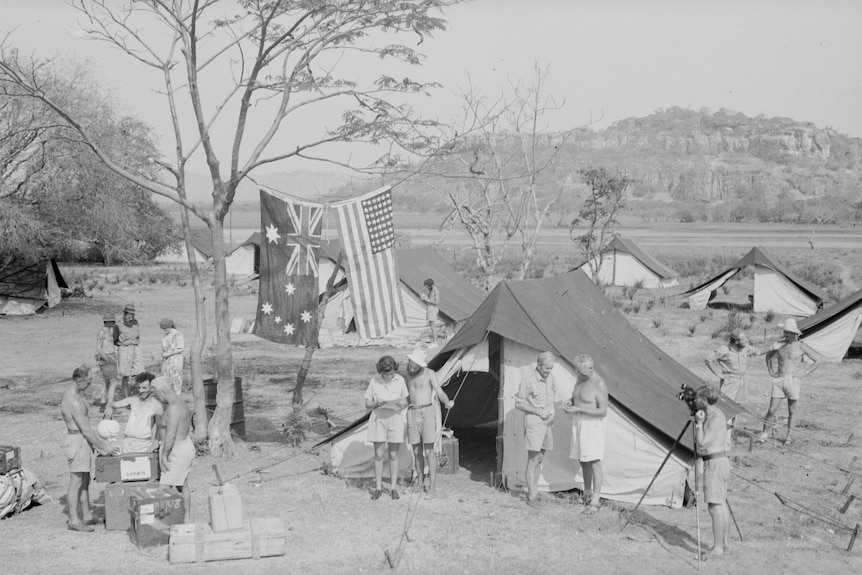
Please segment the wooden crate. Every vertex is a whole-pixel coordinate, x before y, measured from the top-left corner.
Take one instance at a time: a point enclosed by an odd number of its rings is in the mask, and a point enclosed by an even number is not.
[[[438,454],[438,468],[437,473],[442,474],[457,474],[460,467],[459,462],[459,443],[456,437],[442,439],[442,454]]]
[[[4,446],[0,445],[0,475],[8,473],[15,470],[21,469],[21,465],[20,448],[12,446]]]
[[[182,524],[185,520],[185,505],[182,495],[171,487],[158,485],[154,487],[145,488],[131,494],[129,510],[131,527],[129,531],[130,538],[138,548],[169,544],[171,525]]]
[[[140,493],[149,488],[154,488],[158,486],[154,479],[150,481],[109,483],[105,487],[104,497],[105,503],[105,530],[115,530],[126,531],[131,527],[130,510],[130,501],[133,493]]]
[[[169,560],[171,564],[190,563],[236,559],[258,559],[263,557],[282,556],[286,554],[286,532],[283,520],[279,518],[254,518],[245,520],[243,527],[235,530],[214,532],[208,524],[200,522],[191,524],[175,525],[171,527],[169,550]]]
[[[94,480],[98,482],[108,483],[138,481],[145,481],[159,478],[158,453],[130,453],[117,456],[96,456]]]
[[[210,516],[210,525],[213,531],[220,531],[240,529],[244,526],[242,499],[238,487],[228,483],[215,487],[210,487],[208,497]]]

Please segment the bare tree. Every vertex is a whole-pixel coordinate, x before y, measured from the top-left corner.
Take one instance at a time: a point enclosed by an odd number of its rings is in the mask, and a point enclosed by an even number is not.
[[[613,238],[613,230],[617,224],[619,212],[624,208],[627,200],[627,193],[633,181],[626,175],[613,176],[604,168],[591,168],[578,171],[589,188],[583,204],[577,216],[571,221],[569,229],[571,238],[582,253],[586,260],[594,283],[600,284],[599,273],[607,247]]]
[[[350,165],[327,154],[328,145],[347,142],[391,143],[388,158],[425,144],[407,96],[425,92],[430,85],[385,74],[361,85],[353,76],[366,60],[380,70],[389,62],[419,64],[422,56],[404,43],[385,43],[394,36],[421,44],[426,37],[444,28],[444,21],[432,14],[455,1],[347,0],[332,2],[313,0],[146,0],[77,0],[75,4],[86,19],[85,30],[90,36],[110,43],[144,66],[158,71],[163,76],[163,90],[173,127],[175,150],[173,160],[161,164],[174,178],[170,185],[127,168],[110,152],[94,142],[87,128],[46,90],[42,81],[43,63],[15,58],[0,58],[0,84],[42,102],[62,118],[110,169],[148,190],[181,204],[186,243],[190,242],[188,215],[192,214],[208,225],[213,241],[216,335],[217,406],[208,429],[210,450],[213,455],[231,454],[233,447],[229,429],[234,393],[223,221],[234,200],[238,184],[258,167],[289,159],[302,158]],[[186,169],[194,154],[203,155],[212,183],[212,205],[206,208],[191,204],[185,193]],[[276,138],[293,118],[319,123],[318,135],[287,145]],[[231,130],[229,151],[223,152],[216,137],[217,129]],[[194,374],[196,418],[203,393]],[[205,74],[219,78],[218,88],[205,88]],[[195,127],[189,132],[183,131],[188,119]],[[196,291],[197,307],[203,305],[200,293]]]
[[[419,164],[411,167],[422,185],[442,193],[451,205],[451,210],[441,226],[442,230],[461,229],[470,237],[485,291],[490,291],[500,274],[500,263],[511,243],[518,243],[516,279],[525,279],[536,253],[536,243],[542,228],[563,193],[565,177],[559,178],[559,172],[570,172],[572,168],[562,161],[561,151],[572,135],[573,130],[551,134],[543,123],[546,116],[562,107],[544,93],[548,72],[536,64],[532,81],[512,83],[509,92],[492,100],[472,88],[462,94],[463,117],[451,135],[440,137],[442,143]]]

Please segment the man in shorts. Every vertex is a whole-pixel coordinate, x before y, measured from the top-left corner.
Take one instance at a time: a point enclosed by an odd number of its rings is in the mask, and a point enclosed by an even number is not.
[[[774,344],[766,354],[767,369],[773,379],[770,404],[764,419],[764,425],[759,441],[766,441],[769,430],[774,428],[775,414],[783,399],[787,398],[788,415],[785,445],[791,442],[796,407],[800,391],[800,379],[808,375],[820,366],[823,360],[819,354],[799,339],[801,333],[793,317],[778,325],[783,328],[783,338]],[[800,370],[802,364],[806,357],[811,360],[810,366]]]
[[[600,497],[603,480],[603,472],[601,462],[604,456],[606,431],[605,426],[608,404],[608,394],[605,382],[595,371],[592,358],[587,355],[579,355],[574,360],[574,365],[577,371],[577,377],[571,400],[564,406],[564,411],[572,415],[572,440],[570,457],[580,462],[584,483],[584,501],[587,507],[584,514],[594,514],[600,509]]]
[[[390,495],[393,500],[400,499],[396,489],[398,474],[398,453],[405,436],[405,419],[404,410],[407,406],[409,393],[404,378],[397,373],[398,365],[391,356],[382,356],[376,364],[377,374],[370,381],[365,393],[364,400],[366,409],[372,410],[369,418],[367,438],[374,445],[374,463],[375,489],[371,498],[376,501],[382,494],[382,476],[384,455],[388,452],[388,457],[390,476]]]
[[[703,460],[703,493],[711,516],[714,538],[714,545],[709,551],[716,556],[729,552],[728,545],[731,517],[726,499],[728,482],[730,477],[730,462],[725,449],[725,441],[727,426],[727,417],[716,405],[720,394],[715,389],[707,385],[697,390],[695,404],[698,409],[694,415],[695,423],[695,439],[698,451]]]
[[[143,371],[143,360],[139,350],[140,336],[140,330],[138,322],[135,317],[135,308],[133,304],[128,304],[124,307],[122,320],[119,324],[115,325],[113,334],[115,347],[117,345],[118,373],[122,382],[124,397],[130,396],[129,378]],[[115,384],[108,392],[108,405],[114,401]]]
[[[104,413],[108,400],[108,393],[115,391],[115,385],[112,389],[112,383],[117,377],[117,355],[113,332],[116,325],[116,319],[114,314],[107,313],[103,315],[103,326],[97,335],[96,353],[95,358],[101,372],[104,384],[100,391],[100,399],[98,403],[100,407],[100,412]],[[113,395],[110,400],[113,401]]]
[[[159,455],[160,465],[159,485],[174,486],[183,495],[187,517],[190,512],[190,491],[186,489],[190,470],[196,454],[194,443],[189,435],[190,431],[191,413],[183,400],[175,393],[171,381],[165,377],[156,377],[151,384],[152,396],[162,403],[163,409],[161,437],[162,441]]]
[[[431,333],[431,345],[437,345],[437,321],[439,313],[439,307],[440,297],[439,292],[432,278],[427,278],[423,283],[425,291],[420,294],[420,299],[426,304],[426,321],[428,322]]]
[[[418,473],[418,478],[428,499],[433,498],[436,492],[436,453],[434,447],[438,437],[437,418],[437,409],[432,400],[432,393],[436,394],[441,403],[449,410],[455,405],[442,389],[434,371],[427,368],[424,351],[416,349],[408,357],[406,382],[409,394],[407,417],[408,440],[412,446]],[[424,481],[426,460],[428,467],[428,485]]]
[[[538,480],[544,455],[547,450],[553,449],[553,440],[552,425],[555,413],[555,399],[556,389],[552,372],[555,362],[554,354],[547,352],[543,352],[538,355],[536,368],[521,380],[519,391],[515,397],[515,408],[525,413],[524,420],[526,449],[528,453],[525,475],[527,487],[527,503],[531,506],[535,506],[538,496]]]
[[[94,461],[94,448],[106,454],[110,453],[117,455],[120,451],[119,446],[112,446],[91,428],[88,416],[88,404],[83,392],[91,385],[92,378],[89,368],[81,366],[75,369],[72,376],[72,380],[67,386],[63,394],[60,405],[61,415],[67,429],[67,436],[62,445],[62,450],[69,463],[70,479],[67,494],[68,516],[68,529],[73,531],[94,532],[94,526],[100,522],[93,515],[89,497],[90,474]]]

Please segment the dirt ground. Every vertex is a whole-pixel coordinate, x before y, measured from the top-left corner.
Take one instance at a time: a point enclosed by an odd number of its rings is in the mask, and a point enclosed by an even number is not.
[[[540,509],[531,509],[515,494],[493,489],[487,479],[494,464],[493,439],[461,436],[461,471],[456,475],[440,475],[438,498],[419,501],[410,522],[411,499],[370,501],[367,484],[349,483],[323,472],[329,452],[313,455],[306,449],[319,438],[311,434],[301,449],[288,446],[280,429],[288,414],[293,380],[302,352],[243,334],[234,335],[236,373],[242,377],[247,438],[236,442],[236,456],[222,461],[199,456],[191,474],[193,520],[207,521],[206,491],[215,481],[211,464],[241,489],[246,517],[282,517],[289,531],[287,556],[269,559],[214,562],[201,567],[168,564],[166,547],[138,550],[124,533],[98,528],[90,534],[66,531],[64,503],[68,467],[58,447],[65,434],[58,407],[63,387],[76,365],[92,362],[95,338],[104,311],[120,311],[125,302],[135,303],[142,326],[142,348],[150,366],[158,363],[159,319],[170,316],[188,336],[193,324],[192,289],[176,282],[144,280],[153,270],[142,270],[139,281],[113,281],[126,269],[74,268],[74,277],[96,279],[89,297],[73,299],[30,318],[0,317],[0,444],[20,445],[25,468],[35,472],[55,500],[0,522],[0,566],[8,573],[214,573],[275,572],[338,573],[389,572],[384,552],[402,551],[397,571],[407,573],[571,573],[585,568],[594,573],[696,573],[695,551],[699,524],[705,546],[713,541],[707,510],[644,507],[622,532],[628,506],[607,503],[596,516],[582,516],[572,493],[545,495]],[[776,441],[753,446],[743,437],[733,450],[730,501],[744,541],[734,532],[732,554],[701,563],[703,573],[862,573],[862,541],[848,554],[852,527],[862,520],[862,503],[853,500],[844,513],[839,512],[850,496],[862,497],[856,459],[862,439],[859,392],[862,362],[847,360],[815,371],[800,400],[797,439],[788,449]],[[726,320],[727,311],[696,312],[678,307],[681,302],[670,296],[682,289],[637,293],[640,311],[626,314],[637,328],[687,367],[707,379],[703,357],[720,342],[709,335]],[[377,356],[391,352],[402,358],[410,348],[325,348],[316,353],[306,394],[310,407],[320,406],[347,420],[362,413],[361,397]],[[767,404],[769,384],[764,365],[757,360],[750,369],[748,415],[740,416],[743,429],[757,429]],[[231,317],[251,318],[258,299],[249,289],[238,288],[231,300]],[[777,317],[770,324],[758,313],[750,330],[756,346],[777,336]],[[90,487],[97,513],[103,513],[103,484]],[[410,542],[401,538],[408,523]],[[98,374],[89,395],[95,397]],[[215,331],[209,318],[209,340]]]

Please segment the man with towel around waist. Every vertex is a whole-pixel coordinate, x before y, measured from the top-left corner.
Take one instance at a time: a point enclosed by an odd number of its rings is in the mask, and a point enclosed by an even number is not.
[[[64,391],[60,405],[61,414],[67,429],[67,436],[62,445],[62,450],[69,463],[70,477],[67,498],[69,520],[67,524],[69,530],[88,532],[94,531],[94,525],[101,522],[93,516],[89,498],[90,473],[94,460],[94,447],[104,453],[119,454],[119,446],[113,447],[93,430],[89,422],[87,400],[83,393],[91,385],[92,377],[88,368],[82,366],[74,370],[72,380]]]
[[[418,476],[428,499],[434,498],[436,485],[436,453],[434,447],[439,431],[437,427],[437,409],[432,400],[432,392],[436,394],[441,403],[448,409],[452,409],[454,404],[440,386],[435,372],[427,367],[424,351],[416,348],[408,357],[406,382],[409,394],[409,402],[407,414],[407,423],[408,439],[413,448],[414,456],[417,464]],[[426,460],[428,465],[429,481],[427,487],[424,482],[424,472]]]
[[[162,435],[163,439],[160,451],[160,485],[167,485],[175,487],[184,496],[187,518],[190,511],[190,496],[186,487],[191,466],[196,454],[194,445],[189,435],[190,429],[191,413],[181,398],[175,393],[171,381],[165,377],[157,377],[152,382],[152,395],[161,402],[164,408]]]
[[[604,456],[606,431],[605,426],[608,404],[608,394],[605,382],[594,370],[592,357],[581,354],[574,359],[574,365],[577,371],[577,377],[571,400],[564,407],[564,411],[572,415],[572,440],[570,457],[580,462],[584,483],[584,501],[587,506],[583,513],[588,514],[596,513],[600,507],[600,497],[603,480],[603,472],[601,462]]]

